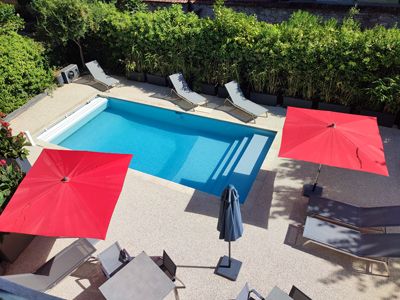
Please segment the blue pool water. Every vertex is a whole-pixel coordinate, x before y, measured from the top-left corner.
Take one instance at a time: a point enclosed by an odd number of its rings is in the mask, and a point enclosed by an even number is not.
[[[106,107],[96,115],[80,122],[72,129],[56,138],[52,142],[71,149],[134,154],[130,166],[131,168],[219,196],[227,184],[231,183],[235,185],[239,192],[241,203],[245,201],[247,195],[275,136],[275,132],[250,127],[155,107],[116,99],[109,98]]]

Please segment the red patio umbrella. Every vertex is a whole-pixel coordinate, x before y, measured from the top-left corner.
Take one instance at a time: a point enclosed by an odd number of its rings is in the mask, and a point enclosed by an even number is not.
[[[280,148],[279,157],[291,158],[320,164],[315,182],[312,188],[313,193],[317,185],[318,176],[320,172],[322,164],[325,165],[373,173],[388,176],[388,171],[386,165],[383,146],[381,138],[375,117],[356,115],[326,111],[288,107],[285,123],[283,129],[282,143]]]
[[[105,239],[106,234],[112,214],[122,188],[125,177],[132,155],[128,154],[116,154],[82,151],[44,149],[31,169],[23,180],[7,206],[0,216],[0,231],[21,233],[46,236],[69,237],[79,237]]]

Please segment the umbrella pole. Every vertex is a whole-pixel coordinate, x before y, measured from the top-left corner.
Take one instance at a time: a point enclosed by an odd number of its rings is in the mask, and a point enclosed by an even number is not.
[[[315,191],[317,184],[320,173],[321,172],[322,164],[320,164],[318,170],[313,186],[312,191],[313,192]]]
[[[231,266],[231,241],[229,241],[228,245],[230,245],[228,247],[229,251],[228,249],[229,253],[229,261],[228,268],[232,267]]]

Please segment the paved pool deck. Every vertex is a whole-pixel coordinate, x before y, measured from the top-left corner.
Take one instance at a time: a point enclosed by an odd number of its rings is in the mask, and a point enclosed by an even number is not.
[[[244,227],[244,236],[232,244],[233,257],[242,261],[243,265],[236,283],[214,275],[214,268],[220,256],[227,253],[227,243],[219,240],[217,231],[218,201],[217,197],[171,182],[129,169],[122,192],[111,221],[106,241],[97,241],[98,253],[116,240],[134,256],[144,250],[148,255],[161,255],[164,248],[178,265],[177,275],[186,285],[186,289],[178,289],[168,295],[167,299],[234,299],[246,282],[265,296],[276,285],[288,293],[292,285],[296,285],[313,299],[400,299],[400,259],[390,259],[390,278],[366,274],[364,262],[315,245],[302,246],[301,229],[298,225],[304,222],[307,199],[301,195],[302,185],[311,181],[318,168],[316,164],[277,158],[286,109],[271,106],[268,118],[258,118],[256,124],[249,125],[277,131],[277,135],[252,188],[248,198],[242,208]],[[55,90],[53,94],[36,103],[11,121],[14,131],[28,130],[35,136],[50,124],[97,94],[101,94],[178,110],[186,109],[183,102],[171,103],[169,89],[142,83],[123,81],[121,85],[103,93],[85,79],[80,79],[77,83],[69,84]],[[400,204],[400,129],[380,127],[390,177],[386,177],[331,167],[323,167],[319,182],[324,188],[324,195],[345,202],[365,206]],[[47,293],[68,299],[104,299],[97,288],[105,281],[98,264],[89,261]],[[37,237],[13,265],[8,266],[7,274],[30,272],[74,240]],[[210,107],[201,107],[191,113],[239,123],[243,123],[236,117],[245,118],[231,107],[223,105],[223,99],[209,96]],[[31,148],[30,162],[34,163],[43,146],[55,147],[43,144]],[[378,273],[383,269],[379,264],[373,266]]]

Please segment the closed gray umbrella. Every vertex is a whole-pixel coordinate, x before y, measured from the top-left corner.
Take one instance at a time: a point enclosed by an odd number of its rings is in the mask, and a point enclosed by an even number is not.
[[[221,257],[217,266],[215,273],[222,276],[235,281],[240,270],[242,262],[235,259],[231,258],[231,241],[234,241],[241,237],[243,233],[243,227],[240,209],[239,196],[237,191],[233,185],[229,185],[222,193],[217,229],[220,233],[219,238],[223,239],[229,243],[229,256],[225,256]]]

